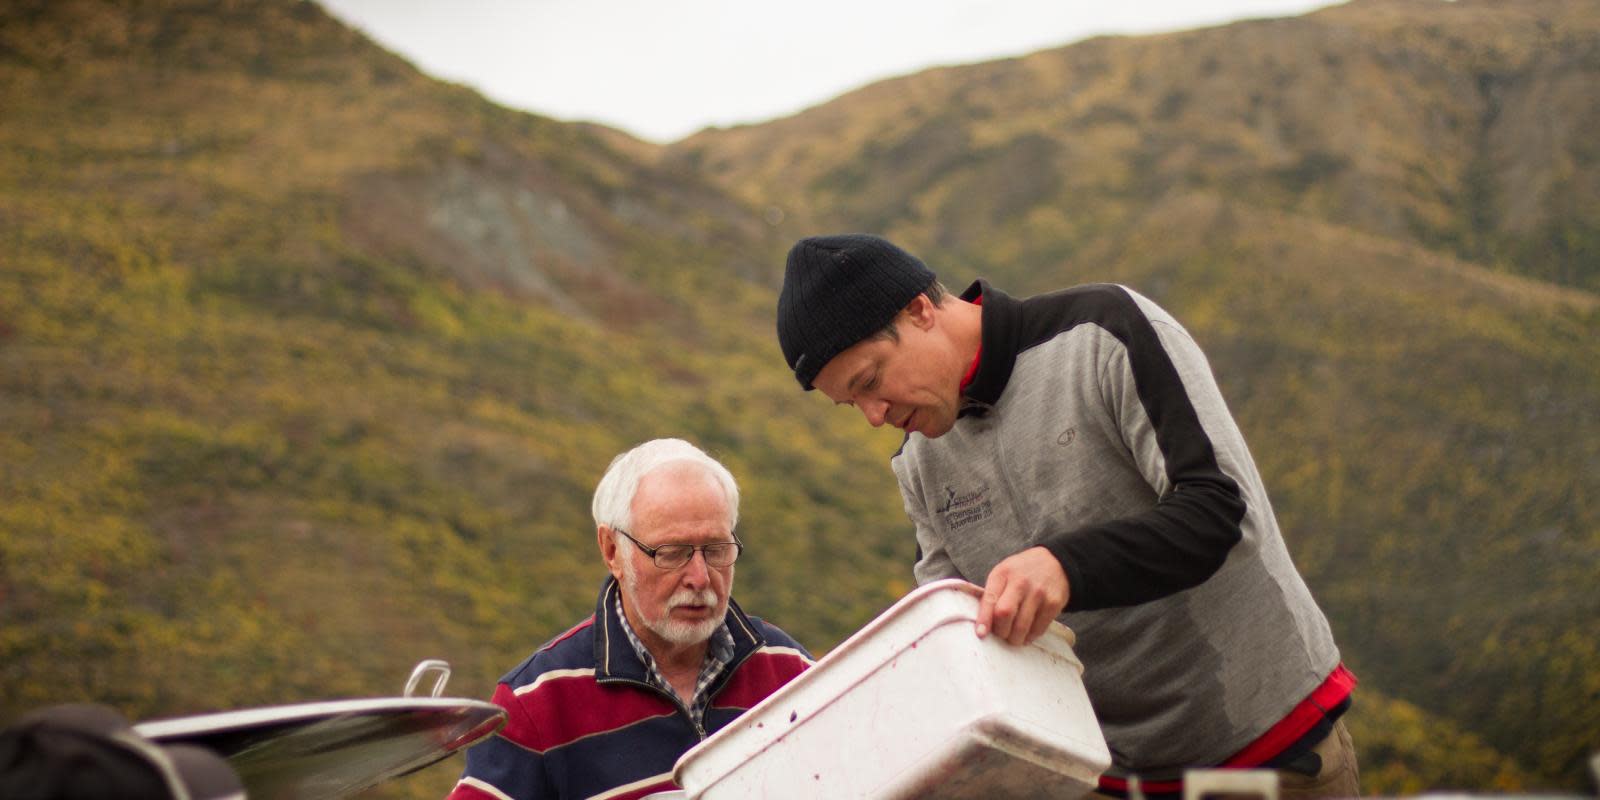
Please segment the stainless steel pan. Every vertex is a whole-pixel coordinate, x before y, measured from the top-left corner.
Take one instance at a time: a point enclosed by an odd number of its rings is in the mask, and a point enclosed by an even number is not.
[[[134,726],[138,734],[162,744],[184,743],[205,746],[225,757],[238,772],[252,800],[343,797],[432,764],[497,731],[506,722],[503,708],[478,700],[439,697],[450,671],[443,661],[424,661],[413,671],[403,697],[316,702],[249,709],[144,722]],[[417,697],[412,694],[425,673],[442,671],[429,697]]]

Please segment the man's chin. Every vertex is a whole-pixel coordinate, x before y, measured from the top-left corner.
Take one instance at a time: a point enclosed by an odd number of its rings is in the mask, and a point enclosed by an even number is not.
[[[662,638],[676,645],[683,646],[696,645],[708,640],[722,623],[725,613],[716,613],[711,609],[706,609],[704,618],[692,620],[665,619],[651,626],[655,633]]]
[[[720,622],[716,620],[707,620],[699,623],[671,622],[663,624],[656,632],[664,639],[676,645],[683,646],[698,645],[708,640],[714,633]]]

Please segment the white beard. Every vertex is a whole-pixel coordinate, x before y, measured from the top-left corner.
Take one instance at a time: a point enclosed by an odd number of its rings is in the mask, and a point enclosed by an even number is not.
[[[716,595],[709,587],[697,592],[687,588],[680,588],[670,596],[662,619],[652,619],[646,613],[643,606],[634,599],[638,597],[638,578],[631,559],[623,559],[624,590],[644,626],[656,635],[675,645],[684,646],[696,645],[709,639],[723,623],[727,608],[726,600],[718,603]],[[715,606],[715,613],[701,622],[684,622],[671,619],[670,614],[673,609],[687,605]]]

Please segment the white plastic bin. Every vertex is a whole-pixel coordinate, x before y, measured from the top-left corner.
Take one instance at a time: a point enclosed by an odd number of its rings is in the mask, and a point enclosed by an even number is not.
[[[1092,790],[1111,760],[1082,683],[1082,664],[1072,652],[1073,632],[1055,621],[1044,635],[1027,646],[1010,646],[993,635],[978,640],[974,628],[981,589],[955,579],[931,583],[912,592],[787,685],[678,759],[673,777],[691,800],[728,800],[748,798],[1077,798]]]

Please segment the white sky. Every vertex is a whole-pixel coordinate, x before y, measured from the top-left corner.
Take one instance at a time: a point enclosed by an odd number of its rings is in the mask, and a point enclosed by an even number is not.
[[[1245,18],[1291,16],[1334,4],[1335,0],[787,0],[781,3],[770,0],[320,0],[329,11],[435,77],[466,84],[501,104],[561,119],[599,122],[663,144],[709,126],[762,121],[796,112],[872,82],[934,66],[985,61],[1063,45],[1102,33],[1151,33],[1214,25]]]

